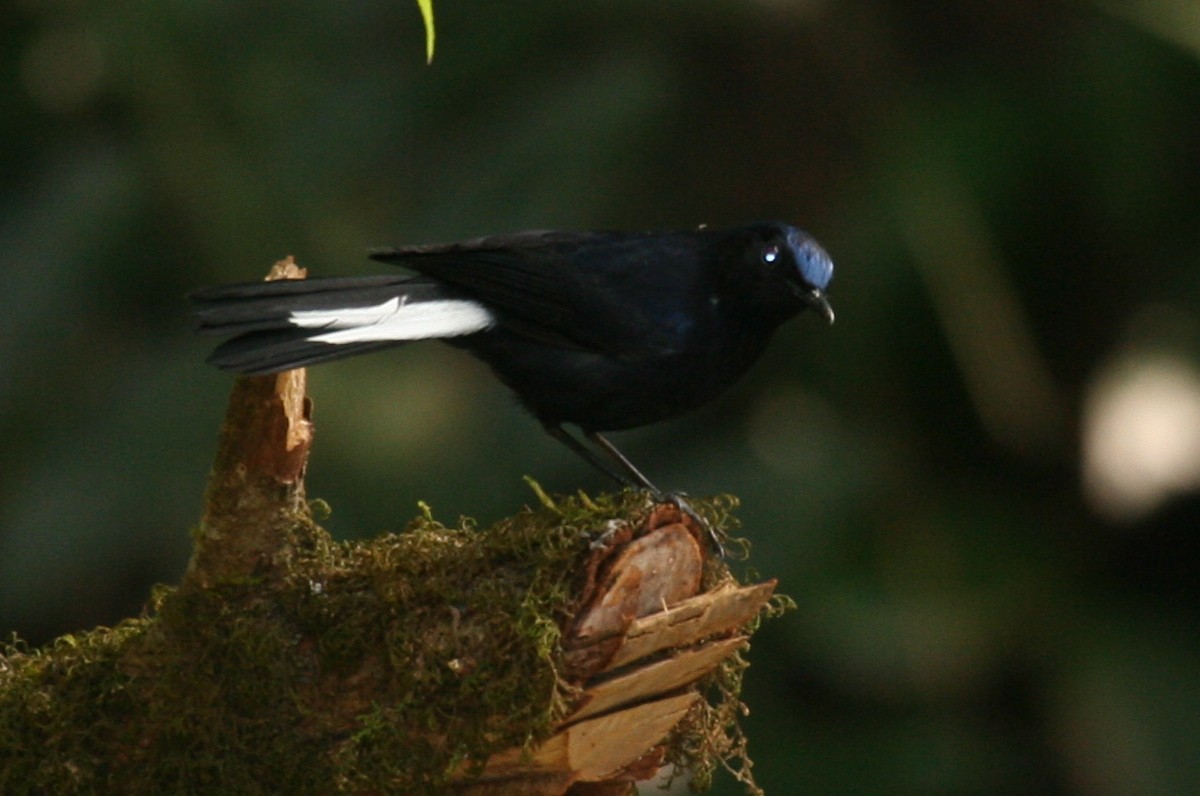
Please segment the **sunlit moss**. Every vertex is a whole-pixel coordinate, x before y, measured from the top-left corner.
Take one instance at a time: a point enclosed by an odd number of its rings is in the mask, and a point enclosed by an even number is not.
[[[582,566],[591,542],[616,518],[637,523],[649,508],[644,495],[629,493],[614,496],[558,498],[478,532],[468,520],[447,528],[426,511],[403,531],[364,542],[335,542],[305,517],[296,517],[293,552],[282,579],[157,590],[143,617],[57,640],[39,651],[15,641],[0,651],[0,792],[7,794],[117,792],[133,794],[174,792],[271,793],[441,793],[452,773],[469,770],[495,751],[542,740],[569,710],[576,688],[562,677],[560,629],[577,606]],[[690,717],[687,732],[675,733],[676,756],[706,776],[722,757],[736,759],[745,747],[705,739],[740,736],[735,727],[742,663],[739,659],[714,675],[711,705]],[[731,501],[696,501],[695,507],[720,529],[730,527]],[[705,573],[709,584],[731,577],[720,561]]]

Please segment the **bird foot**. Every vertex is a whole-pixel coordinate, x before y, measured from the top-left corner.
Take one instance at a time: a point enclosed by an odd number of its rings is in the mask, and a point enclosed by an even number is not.
[[[617,537],[622,533],[626,533],[629,529],[622,523],[615,520],[610,520],[606,529],[590,541],[589,546],[590,550],[603,550],[620,541]]]
[[[649,494],[655,501],[674,505],[684,515],[694,522],[699,528],[703,529],[709,540],[713,551],[719,558],[724,559],[727,555],[726,550],[716,531],[708,521],[692,508],[685,493],[666,493],[653,491]]]

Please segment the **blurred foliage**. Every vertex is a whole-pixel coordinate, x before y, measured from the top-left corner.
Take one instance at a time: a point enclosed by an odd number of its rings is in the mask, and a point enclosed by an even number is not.
[[[801,608],[756,636],[745,697],[755,774],[768,793],[1126,793],[1200,791],[1200,500],[1188,479],[1137,514],[1103,514],[1082,480],[1090,389],[1112,363],[1156,352],[1194,369],[1200,349],[1200,28],[1188,0],[1002,2],[796,2],[439,3],[439,58],[428,68],[418,56],[422,22],[410,3],[21,3],[4,12],[0,104],[0,300],[8,330],[0,344],[0,625],[34,641],[135,613],[155,581],[175,581],[183,568],[229,380],[201,364],[209,343],[191,336],[184,293],[200,285],[257,278],[286,253],[317,275],[363,273],[368,246],[450,239],[523,228],[662,228],[780,217],[812,231],[838,262],[832,330],[807,317],[783,329],[761,364],[716,407],[624,438],[629,453],[660,483],[699,494],[737,492],[759,573],[779,579]],[[399,527],[424,499],[442,516],[470,514],[487,523],[530,501],[523,473],[558,492],[605,485],[536,427],[477,362],[429,344],[315,370],[316,435],[309,490],[335,506],[328,526],[347,537]]]

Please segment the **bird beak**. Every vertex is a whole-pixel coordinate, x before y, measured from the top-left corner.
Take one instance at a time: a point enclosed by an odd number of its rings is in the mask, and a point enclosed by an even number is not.
[[[826,295],[824,292],[818,289],[814,289],[805,295],[805,299],[809,306],[821,313],[822,315],[831,326],[834,323],[835,315]]]

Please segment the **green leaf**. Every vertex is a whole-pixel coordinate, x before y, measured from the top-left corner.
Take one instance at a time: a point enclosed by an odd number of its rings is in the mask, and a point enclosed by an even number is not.
[[[426,35],[426,44],[427,64],[432,62],[434,53],[435,39],[435,33],[433,7],[432,0],[417,0],[424,22]]]

